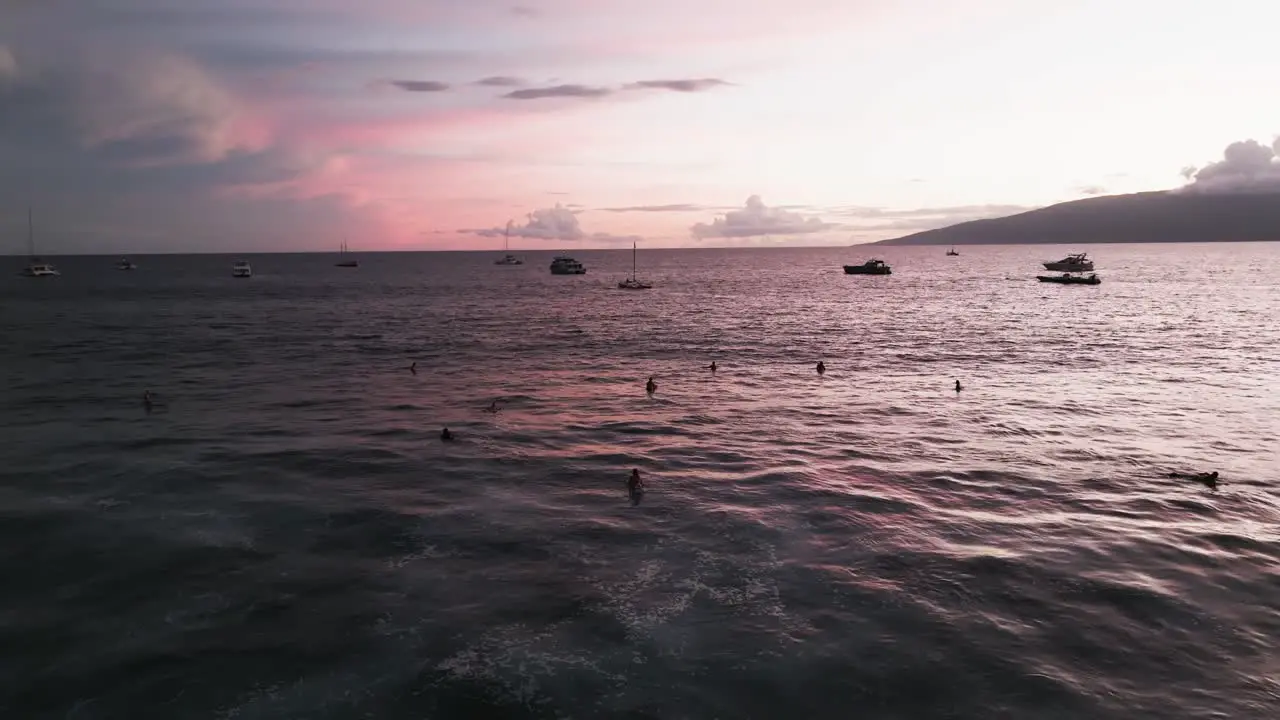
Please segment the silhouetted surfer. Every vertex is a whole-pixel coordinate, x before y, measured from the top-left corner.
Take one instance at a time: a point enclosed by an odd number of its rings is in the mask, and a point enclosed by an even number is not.
[[[657,390],[657,385],[652,376],[650,376],[646,384],[646,392],[649,394],[653,394]]]
[[[452,441],[454,438],[452,434],[446,426],[442,431],[440,437],[442,441]]]
[[[414,361],[408,368],[412,374],[416,375],[416,361]]]
[[[494,399],[491,404],[486,410],[487,412],[497,414],[501,409],[498,405],[498,400]]]
[[[149,413],[154,409],[154,402],[149,389],[144,391],[143,402],[144,409]]]
[[[644,485],[638,469],[633,469],[631,474],[627,482],[628,492],[629,496],[632,501],[633,505],[638,505],[643,494],[644,490]]]
[[[961,382],[957,379],[955,382],[955,384],[954,388],[957,393],[961,392],[962,388]]]
[[[709,366],[709,370],[714,374],[717,370],[717,364],[714,360]]]
[[[826,368],[824,362],[820,361],[817,364],[816,369],[817,373],[821,376],[825,374]]]

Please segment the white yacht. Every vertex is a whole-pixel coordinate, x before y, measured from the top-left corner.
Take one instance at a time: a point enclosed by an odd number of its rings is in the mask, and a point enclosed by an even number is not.
[[[27,277],[53,277],[60,276],[60,272],[55,269],[52,265],[34,259],[31,263],[21,271],[21,275]]]
[[[137,270],[136,264],[126,258],[122,258],[116,265],[116,270],[127,271]]]
[[[252,270],[248,261],[241,260],[234,263],[232,269],[232,275],[236,278],[248,278],[252,277]]]
[[[53,266],[37,257],[35,253],[32,212],[28,207],[28,237],[29,263],[19,274],[25,277],[56,277],[61,275]]]
[[[508,221],[504,234],[504,252],[507,252],[502,258],[495,261],[494,265],[513,266],[522,265],[523,261],[508,252],[509,248],[509,237],[512,221]]]
[[[1044,268],[1051,271],[1064,272],[1086,272],[1091,271],[1095,268],[1093,262],[1087,259],[1087,253],[1069,254],[1065,259],[1054,262],[1047,262],[1043,263]]]
[[[631,275],[625,280],[618,283],[619,289],[630,290],[645,290],[653,288],[651,284],[645,283],[639,281],[636,272],[636,245],[633,241],[633,269]]]
[[[581,275],[586,273],[586,269],[580,262],[569,256],[556,256],[553,260],[550,266],[550,273],[556,275]]]

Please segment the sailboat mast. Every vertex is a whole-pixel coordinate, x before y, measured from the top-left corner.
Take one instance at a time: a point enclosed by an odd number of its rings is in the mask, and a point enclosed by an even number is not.
[[[33,261],[35,257],[35,251],[33,231],[33,219],[31,206],[28,206],[28,236],[29,256]]]
[[[509,234],[512,223],[513,222],[509,220],[504,230],[504,253],[509,252]]]
[[[632,278],[635,279],[636,277],[636,244],[633,240],[633,269]]]

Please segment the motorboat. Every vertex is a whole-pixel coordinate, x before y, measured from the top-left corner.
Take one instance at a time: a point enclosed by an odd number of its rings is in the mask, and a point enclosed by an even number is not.
[[[252,277],[252,270],[249,262],[241,260],[234,263],[232,269],[232,275],[236,278],[248,278]]]
[[[875,259],[871,259],[861,265],[843,265],[844,274],[879,275],[891,275],[891,268],[881,260]]]
[[[551,275],[579,275],[586,274],[586,269],[580,262],[569,256],[556,256],[551,263],[550,268]]]
[[[512,222],[508,221],[507,225],[504,231],[504,252],[507,252],[502,258],[495,260],[494,264],[501,266],[516,266],[523,265],[523,261],[508,252],[509,248],[509,238]]]
[[[1071,284],[1098,285],[1101,281],[1099,277],[1095,274],[1089,274],[1088,276],[1065,274],[1058,276],[1036,276],[1040,282],[1046,282],[1062,284]]]
[[[949,256],[957,256],[960,254],[952,247],[947,251],[946,255]]]
[[[1069,254],[1065,259],[1054,262],[1047,262],[1043,263],[1043,267],[1047,270],[1058,272],[1086,272],[1091,271],[1095,268],[1093,262],[1087,259],[1087,253]]]
[[[349,257],[349,250],[345,240],[341,243],[340,250],[340,255],[341,259],[335,264],[336,267],[351,268],[355,268],[359,267],[359,262],[356,258]]]
[[[126,258],[122,258],[116,265],[116,270],[127,271],[137,270],[136,264]]]
[[[59,277],[60,273],[55,267],[36,256],[33,227],[32,209],[28,208],[28,238],[29,264],[20,272],[20,276],[33,278],[44,277]]]
[[[56,277],[61,274],[50,264],[34,259],[19,274],[25,277]]]
[[[644,290],[651,289],[652,285],[639,281],[636,274],[636,245],[633,241],[633,269],[631,275],[626,279],[618,283],[619,289],[630,290]]]

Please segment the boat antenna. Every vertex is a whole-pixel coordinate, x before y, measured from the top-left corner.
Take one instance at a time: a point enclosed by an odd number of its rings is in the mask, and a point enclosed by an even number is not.
[[[35,251],[33,231],[33,223],[32,208],[28,205],[28,238],[29,256],[33,262],[35,260]]]

